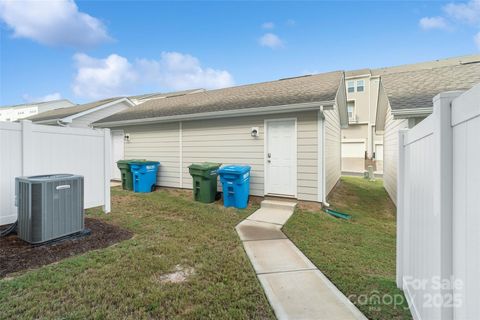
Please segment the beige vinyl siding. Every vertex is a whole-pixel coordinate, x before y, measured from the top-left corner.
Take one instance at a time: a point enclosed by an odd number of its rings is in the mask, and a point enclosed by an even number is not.
[[[191,188],[192,181],[188,171],[188,165],[194,162],[210,161],[225,164],[239,163],[252,165],[250,186],[252,195],[264,196],[264,119],[297,118],[297,192],[298,199],[305,200],[317,201],[318,197],[317,180],[317,111],[307,112],[260,116],[244,117],[183,122],[183,133],[182,137],[183,145],[183,188]],[[259,127],[259,137],[253,138],[250,134],[252,127]]]
[[[385,120],[384,141],[383,175],[384,186],[394,203],[396,204],[397,188],[397,172],[398,150],[398,133],[400,129],[408,128],[408,120],[395,120],[392,115],[390,106],[388,106]]]
[[[179,123],[168,123],[164,124],[158,124],[123,127],[124,132],[130,136],[130,141],[125,143],[125,159],[145,159],[159,161],[161,164],[159,168],[157,184],[161,186],[170,187],[180,187],[180,162]]]
[[[264,134],[263,127],[263,119],[252,117],[244,117],[240,118],[217,119],[207,120],[182,122],[183,166],[183,184],[184,188],[192,188],[192,180],[187,167],[192,163],[208,161],[209,162],[216,162],[224,164],[247,164],[251,166],[250,192],[254,195],[263,196],[263,179],[264,175],[263,168],[263,138]],[[251,127],[259,127],[259,138],[252,138],[250,134]],[[219,183],[219,191],[222,187]]]
[[[125,133],[130,135],[130,142],[125,142],[125,158],[144,158],[161,162],[158,182],[159,186],[192,188],[192,180],[187,167],[193,163],[206,161],[227,164],[248,164],[252,167],[250,185],[251,195],[264,196],[264,140],[265,136],[264,119],[297,118],[297,196],[299,200],[318,201],[318,184],[317,180],[318,152],[318,112],[314,111],[269,115],[228,118],[182,122],[181,137],[182,152],[180,154],[180,126],[178,122],[172,123],[122,127]],[[259,136],[255,138],[251,137],[251,127],[259,127]],[[180,161],[182,176],[182,184],[180,184]]]
[[[325,133],[325,176],[326,182],[325,184],[327,196],[340,178],[341,174],[341,128],[339,114],[337,105],[335,105],[333,110],[324,111],[325,121],[324,119]]]
[[[297,189],[298,199],[309,201],[318,201],[318,111],[306,113],[297,115]]]

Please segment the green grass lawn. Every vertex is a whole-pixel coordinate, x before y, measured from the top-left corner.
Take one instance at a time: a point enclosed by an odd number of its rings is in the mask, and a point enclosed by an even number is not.
[[[192,201],[190,193],[163,190],[150,194],[133,194],[114,188],[112,192],[113,209],[111,214],[105,215],[98,209],[88,210],[88,215],[131,230],[134,234],[133,238],[104,249],[94,251],[34,270],[14,275],[0,281],[0,319],[173,319],[177,318],[188,319],[210,318],[225,319],[273,319],[273,314],[233,227],[257,208],[253,207],[240,211],[225,209],[217,204],[205,205]],[[174,272],[180,268],[190,272],[186,281],[177,283],[164,282],[163,275]]]
[[[396,227],[395,208],[382,186],[382,181],[370,182],[362,178],[344,177],[332,194],[329,202],[333,209],[351,214],[353,218],[349,221],[332,217],[323,212],[304,209],[300,206],[284,227],[284,232],[338,288],[370,319],[410,319],[411,316],[401,291],[396,288],[395,279],[395,245]],[[404,301],[397,306],[391,300]]]

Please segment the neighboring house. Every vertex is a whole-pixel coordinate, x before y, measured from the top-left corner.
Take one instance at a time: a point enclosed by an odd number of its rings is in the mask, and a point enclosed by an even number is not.
[[[134,106],[135,104],[131,102],[128,98],[121,97],[106,99],[72,107],[53,110],[30,117],[27,119],[39,124],[75,127],[92,127],[92,123],[99,120],[110,116],[118,112],[125,110]],[[111,131],[112,141],[112,170],[111,174],[113,179],[120,179],[120,173],[116,165],[116,161],[123,159],[122,151],[123,153],[123,134],[117,131]]]
[[[23,104],[16,105],[10,106],[6,106],[0,107],[0,121],[8,121],[12,122],[55,109],[64,108],[75,106],[75,104],[65,99],[57,100],[43,102]]]
[[[135,105],[127,98],[123,97],[119,97],[115,98],[111,98],[80,105],[73,107],[57,109],[42,113],[28,118],[28,120],[40,124],[76,127],[91,127],[92,123],[133,106]]]
[[[377,105],[379,82],[379,77],[372,75],[371,69],[362,69],[360,70],[350,71],[346,72],[345,76],[347,100],[347,106],[349,121],[349,127],[342,130],[342,172],[346,174],[354,174],[363,173],[368,165],[373,165],[376,172],[382,174],[383,146],[383,138],[375,133],[375,124]]]
[[[383,134],[384,146],[384,186],[392,199],[396,204],[397,187],[398,131],[403,128],[411,128],[432,113],[433,107],[432,98],[440,92],[459,90],[468,90],[480,81],[480,55],[471,56],[449,59],[414,65],[409,65],[393,68],[379,69],[374,72],[381,77],[376,120],[376,129],[378,134]]]
[[[273,81],[151,100],[137,106],[98,121],[93,125],[124,131],[124,158],[144,158],[161,161],[158,178],[158,184],[165,187],[192,188],[192,182],[188,169],[189,165],[196,162],[241,163],[252,165],[250,189],[252,195],[260,196],[269,195],[296,198],[302,200],[325,202],[328,194],[340,178],[341,166],[340,129],[348,125],[346,105],[344,72],[332,72],[323,74],[284,79]]]

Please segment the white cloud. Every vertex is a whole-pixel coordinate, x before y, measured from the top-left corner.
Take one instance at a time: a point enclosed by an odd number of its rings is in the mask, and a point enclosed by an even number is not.
[[[471,25],[478,33],[473,38],[475,43],[480,51],[480,32],[477,31],[480,29],[480,0],[470,0],[470,1],[461,3],[457,2],[453,2],[443,6],[444,15],[435,17],[424,17],[419,21],[419,25],[425,30],[436,29],[453,30],[453,27],[458,24],[464,24]]]
[[[419,23],[422,29],[426,30],[437,29],[447,29],[448,25],[446,21],[443,17],[437,17],[424,17],[420,19]]]
[[[480,0],[472,0],[466,3],[450,3],[443,7],[443,9],[448,16],[461,22],[465,22],[471,24],[475,24],[480,22]]]
[[[41,102],[57,100],[63,99],[60,93],[56,92],[54,93],[48,94],[44,96],[38,97],[32,97],[28,94],[24,94],[22,97],[24,101],[28,103]]]
[[[77,70],[72,87],[74,94],[80,97],[92,99],[96,99],[116,96],[127,95],[132,85],[136,83],[137,79],[137,75],[133,67],[126,58],[115,54],[110,55],[104,59],[99,59],[93,58],[85,54],[74,54],[74,60]]]
[[[273,49],[280,48],[284,46],[284,44],[283,40],[279,38],[276,34],[271,33],[267,33],[260,37],[259,42],[261,46],[263,46],[268,47]]]
[[[262,28],[265,29],[274,29],[275,25],[273,22],[266,22],[262,24]]]
[[[179,90],[195,88],[201,88],[212,89],[232,86],[234,83],[233,77],[228,71],[202,67],[199,60],[195,57],[190,55],[177,52],[162,52],[159,60],[155,60],[141,59],[137,60],[136,64],[141,73],[145,76],[145,81],[155,83],[161,87],[175,90]]]
[[[199,88],[211,89],[232,86],[234,82],[233,78],[228,71],[202,67],[199,60],[191,55],[174,52],[162,52],[159,60],[147,59],[138,59],[131,63],[124,57],[113,54],[104,59],[97,59],[84,54],[75,54],[74,59],[77,69],[72,88],[75,94],[80,97],[92,99],[98,99],[108,97],[130,95],[143,91],[142,86],[153,87],[160,91]]]
[[[49,1],[27,0],[0,0],[0,18],[13,32],[13,37],[22,38],[27,38],[46,45],[56,45],[78,47],[89,47],[107,41],[111,39],[108,34],[106,28],[102,22],[96,18],[80,11],[73,0],[53,0]]]

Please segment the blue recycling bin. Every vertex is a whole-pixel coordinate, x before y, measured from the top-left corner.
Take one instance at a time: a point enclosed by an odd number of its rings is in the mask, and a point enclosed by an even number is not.
[[[233,207],[242,209],[247,207],[250,187],[250,173],[251,167],[248,165],[227,165],[220,168],[218,171],[222,185],[224,202],[224,207]]]
[[[132,173],[133,187],[134,192],[142,193],[146,193],[154,191],[156,186],[157,177],[157,173],[160,163],[156,161],[140,161],[136,162],[130,162],[130,169]]]

